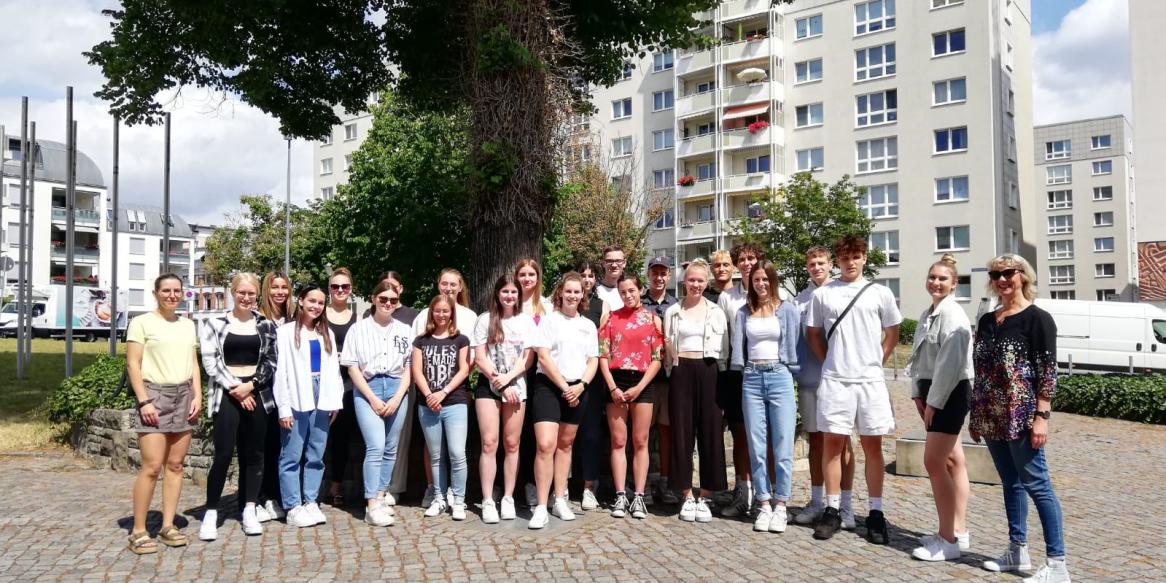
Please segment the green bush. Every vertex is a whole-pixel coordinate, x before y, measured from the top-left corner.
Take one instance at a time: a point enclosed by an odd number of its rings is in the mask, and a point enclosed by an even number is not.
[[[93,363],[86,367],[78,374],[63,381],[57,390],[53,392],[44,405],[50,420],[59,423],[78,424],[84,422],[93,411],[100,408],[125,409],[134,407],[134,400],[121,385],[122,376],[125,370],[125,358],[99,355]]]
[[[1166,424],[1166,375],[1161,374],[1143,375],[1114,374],[1108,375],[1080,374],[1071,376],[1060,376],[1053,406],[1058,411],[1156,424]]]
[[[901,323],[899,329],[899,344],[913,345],[914,337],[917,325],[917,321],[909,318],[904,318]]]

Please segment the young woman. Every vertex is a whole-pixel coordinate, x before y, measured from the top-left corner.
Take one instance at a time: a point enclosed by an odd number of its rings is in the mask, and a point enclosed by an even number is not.
[[[615,517],[623,517],[630,510],[625,491],[627,426],[630,417],[632,427],[634,495],[630,507],[633,518],[647,518],[646,506],[643,498],[649,463],[647,450],[653,405],[652,380],[660,370],[663,350],[663,335],[661,320],[641,305],[643,286],[637,274],[625,272],[617,279],[617,288],[624,307],[611,312],[599,330],[600,352],[599,366],[607,388],[607,418],[611,435],[611,467],[617,496],[611,514]]]
[[[800,313],[792,302],[783,302],[778,295],[779,280],[771,262],[762,260],[749,273],[748,300],[737,313],[732,335],[732,368],[743,371],[742,401],[754,493],[759,509],[753,528],[759,532],[784,532],[787,524],[787,504],[792,489],[793,449],[797,418],[797,406],[793,378],[798,371],[796,346],[800,331]],[[775,475],[771,476],[767,466],[767,435],[775,458]],[[771,492],[771,484],[775,484],[776,491]]]
[[[534,359],[531,347],[536,329],[532,318],[519,310],[520,287],[511,276],[502,276],[495,283],[488,310],[477,319],[471,343],[480,374],[474,401],[481,437],[481,451],[479,467],[483,500],[482,519],[487,524],[497,523],[501,519],[512,520],[516,516],[513,496],[519,461],[518,453],[527,397],[526,373]],[[503,495],[501,499],[501,518],[493,498],[497,451],[500,432],[505,445],[503,468]]]
[[[266,502],[256,510],[260,523],[285,517],[279,486],[279,462],[280,448],[275,445],[281,443],[280,421],[276,409],[273,405],[266,410],[267,416],[261,496]],[[292,293],[292,284],[289,277],[279,272],[270,272],[263,277],[260,294],[259,310],[265,321],[259,323],[258,327],[260,334],[268,338],[269,344],[276,346],[277,329],[291,319],[293,314]],[[265,386],[260,386],[260,393],[268,395],[274,404],[272,383],[269,379]],[[245,475],[241,473],[240,478],[244,480]]]
[[[553,309],[547,299],[542,296],[542,271],[536,260],[524,257],[517,262],[515,270],[515,279],[519,286],[522,295],[521,312],[531,317],[537,327],[540,323],[542,318]],[[533,509],[537,504],[537,489],[535,485],[534,467],[535,463],[535,442],[533,422],[530,416],[525,416],[520,442],[518,479],[524,484],[524,490],[527,506]],[[534,370],[529,370],[527,376],[528,385],[533,381]]]
[[[137,554],[157,553],[157,546],[146,530],[146,520],[156,483],[164,468],[162,495],[162,526],[157,540],[170,547],[185,546],[188,538],[173,524],[181,491],[185,458],[202,401],[201,380],[196,347],[198,340],[194,322],[175,313],[183,299],[182,280],[174,274],[163,274],[154,281],[154,293],[157,309],[134,318],[127,328],[127,374],[136,399],[138,412],[135,425],[143,462],[133,487],[133,520],[128,549]]]
[[[403,280],[401,275],[395,271],[389,270],[381,273],[377,283],[387,282],[398,295],[398,303],[392,314],[392,318],[403,323],[412,328],[419,312],[405,303]],[[396,501],[395,496],[406,491],[408,482],[408,463],[402,463],[393,465],[393,473],[384,500],[386,504],[395,505]],[[413,427],[416,411],[415,407],[404,407],[404,414],[403,427],[398,437],[397,452],[409,452],[412,441]],[[409,403],[417,403],[417,395],[410,383],[407,383]],[[372,315],[374,308],[370,308],[362,317],[368,317]],[[428,464],[423,464],[427,472],[429,468]],[[411,355],[411,346],[408,351]]]
[[[388,490],[397,458],[399,439],[407,416],[413,336],[412,327],[391,317],[400,303],[399,295],[390,282],[383,280],[371,291],[375,309],[371,317],[361,320],[348,331],[348,338],[340,358],[341,366],[346,367],[349,378],[354,387],[354,414],[366,446],[363,467],[364,494],[366,501],[365,521],[372,526],[389,526],[393,524],[395,499]]]
[[[268,386],[275,369],[275,346],[268,335],[260,333],[260,325],[267,320],[255,310],[260,284],[257,276],[251,273],[239,273],[232,278],[230,286],[234,302],[234,310],[223,316],[201,320],[199,329],[202,363],[210,382],[208,411],[214,421],[214,459],[207,478],[206,508],[199,531],[199,539],[209,541],[217,539],[217,509],[236,446],[239,451],[241,487],[238,493],[244,503],[242,522],[244,533],[250,535],[263,534],[256,509],[261,485],[268,415],[267,409],[275,407],[270,393],[262,394],[257,388]]]
[[[354,410],[353,391],[353,382],[347,374],[341,374],[344,381],[343,405],[329,431],[329,440],[327,449],[330,453],[328,468],[331,476],[330,496],[332,505],[336,507],[344,507],[345,501],[342,490],[342,484],[346,474],[350,441],[359,434],[355,430],[357,423]],[[342,267],[333,271],[329,279],[329,302],[325,312],[328,327],[336,338],[337,353],[343,353],[347,334],[357,320],[357,314],[349,305],[352,293],[352,274],[347,268]]]
[[[547,504],[553,479],[555,497],[551,512],[560,519],[568,521],[576,519],[567,501],[567,480],[571,464],[573,443],[589,397],[584,387],[595,377],[598,356],[597,331],[594,324],[579,313],[587,301],[580,276],[573,271],[563,276],[553,295],[555,311],[543,320],[537,340],[538,366],[531,391],[531,406],[537,450],[535,465],[538,501],[529,524],[530,529],[541,529],[548,523]]]
[[[274,378],[274,394],[282,432],[279,465],[279,480],[283,506],[287,513],[287,523],[292,526],[307,527],[325,523],[326,518],[316,502],[323,477],[323,456],[330,424],[342,406],[343,386],[334,336],[328,328],[324,314],[327,297],[320,285],[310,284],[300,290],[294,321],[282,325],[277,331],[277,368]]]
[[[922,313],[918,321],[913,350],[907,365],[907,371],[912,380],[912,396],[927,431],[924,460],[932,486],[939,522],[938,534],[921,537],[922,545],[911,553],[915,558],[926,561],[956,560],[970,545],[966,521],[966,512],[970,489],[960,435],[968,409],[968,398],[973,375],[971,354],[972,336],[970,321],[963,309],[955,301],[951,293],[958,281],[955,258],[945,253],[941,259],[930,267],[925,286],[932,299],[932,305]]]
[[[602,444],[606,442],[607,424],[604,413],[606,400],[599,397],[606,389],[601,375],[595,375],[587,387],[590,397],[585,402],[582,420],[579,425],[578,440],[581,446],[579,467],[584,484],[580,508],[585,511],[596,510],[599,506],[595,491],[600,477],[603,452]],[[575,266],[575,270],[579,275],[583,284],[586,307],[581,313],[595,325],[597,330],[601,322],[604,309],[604,301],[596,294],[595,287],[600,267],[587,261],[581,261]]]
[[[414,340],[412,357],[412,376],[424,401],[417,407],[436,484],[433,500],[424,515],[431,518],[439,515],[449,506],[454,520],[464,520],[466,516],[464,497],[468,473],[466,446],[468,426],[468,401],[465,386],[470,370],[469,339],[459,332],[454,302],[449,295],[437,295],[430,303],[425,313],[427,320],[424,333]],[[452,500],[446,501],[446,492],[452,477]],[[445,470],[446,453],[450,469]]]
[[[717,372],[725,367],[729,337],[724,312],[704,294],[709,278],[709,266],[704,260],[696,259],[684,271],[684,282],[687,294],[680,302],[669,307],[665,313],[663,324],[667,359],[665,364],[671,371],[671,392],[669,401],[672,438],[671,485],[682,493],[683,501],[679,517],[686,522],[710,522],[712,516],[707,501],[712,492],[727,489],[723,434],[723,416],[716,402]],[[700,498],[693,498],[692,483],[694,445],[698,446],[700,457]]]

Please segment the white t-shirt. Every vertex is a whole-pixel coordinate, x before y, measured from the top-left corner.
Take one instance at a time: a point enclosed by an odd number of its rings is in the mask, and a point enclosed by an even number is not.
[[[488,340],[491,317],[489,312],[484,312],[478,319],[470,339],[470,346],[475,347],[485,345],[487,353],[495,370],[499,373],[507,373],[515,368],[525,349],[531,348],[536,339],[538,331],[531,316],[526,314],[519,314],[501,320],[504,339],[501,343],[489,344]],[[515,381],[515,387],[521,395],[526,395],[525,375],[520,375]]]
[[[827,355],[823,365],[822,374],[838,380],[858,382],[883,379],[883,373],[882,329],[900,324],[902,317],[892,292],[884,285],[874,284],[861,296],[838,326],[828,343]],[[825,336],[850,302],[868,282],[864,277],[853,282],[833,281],[817,289],[813,294],[808,312],[807,326],[821,328]]]
[[[340,364],[345,367],[354,365],[359,366],[366,379],[379,374],[387,374],[399,378],[411,361],[413,340],[415,336],[411,327],[393,318],[387,326],[382,326],[370,317],[361,320],[354,324],[346,336],[344,348],[340,356]]]
[[[587,368],[587,359],[599,357],[599,345],[597,328],[589,319],[581,315],[569,319],[560,312],[555,311],[541,319],[533,348],[549,348],[551,357],[559,371],[565,380],[581,379]],[[538,366],[538,373],[546,374],[541,362]]]
[[[617,287],[608,287],[600,281],[596,283],[594,289],[597,296],[606,303],[610,311],[618,310],[624,306],[622,298],[621,298]]]
[[[477,318],[477,314],[467,307],[458,304],[455,311],[456,315],[456,324],[459,334],[464,334],[469,338],[475,327]],[[429,308],[421,310],[413,323],[413,329],[416,336],[420,336],[424,335],[428,317]]]

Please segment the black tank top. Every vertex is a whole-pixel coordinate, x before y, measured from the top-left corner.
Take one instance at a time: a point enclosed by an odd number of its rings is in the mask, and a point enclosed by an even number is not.
[[[343,350],[346,335],[350,328],[357,320],[357,313],[353,310],[349,321],[344,324],[334,324],[331,320],[327,320],[329,326],[335,337],[338,352]]]
[[[255,366],[259,363],[260,345],[260,338],[258,334],[242,335],[229,332],[223,342],[223,361],[228,366]]]

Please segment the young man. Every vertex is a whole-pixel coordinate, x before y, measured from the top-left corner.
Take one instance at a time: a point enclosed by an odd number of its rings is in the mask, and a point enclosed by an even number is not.
[[[815,290],[810,303],[807,334],[810,347],[823,362],[821,379],[817,392],[817,429],[824,433],[823,468],[827,504],[815,528],[814,539],[829,540],[840,528],[842,453],[850,434],[857,428],[864,453],[870,512],[866,522],[868,540],[875,544],[888,544],[889,534],[882,508],[884,465],[881,447],[883,436],[892,432],[895,425],[892,406],[884,378],[883,364],[897,343],[902,318],[893,294],[887,287],[869,282],[861,275],[867,259],[867,241],[862,237],[848,236],[838,240],[832,247],[840,269],[840,278]]]
[[[715,303],[719,302],[720,294],[732,287],[732,276],[734,272],[734,268],[730,252],[723,250],[716,250],[710,257],[711,278],[705,290],[704,295],[706,298]]]
[[[623,273],[626,262],[624,251],[620,245],[610,245],[604,249],[602,262],[604,270],[602,279],[596,283],[594,289],[596,294],[607,306],[608,310],[616,310],[623,307],[623,303],[619,295],[616,285],[618,279]]]
[[[658,374],[652,382],[655,393],[655,404],[653,414],[658,436],[660,460],[660,479],[658,486],[660,501],[665,504],[678,504],[680,500],[671,489],[668,482],[670,473],[669,462],[671,451],[671,432],[668,411],[668,392],[669,382],[666,374]],[[651,259],[648,263],[648,286],[642,298],[642,305],[654,313],[663,321],[664,315],[668,308],[679,300],[667,291],[671,278],[671,260],[667,257],[662,256]]]
[[[797,524],[811,524],[817,520],[824,508],[824,482],[822,464],[823,435],[818,429],[816,419],[816,391],[821,378],[822,362],[810,349],[805,329],[810,301],[815,290],[832,281],[833,264],[829,249],[823,246],[815,246],[806,251],[806,269],[811,281],[806,288],[800,291],[794,300],[801,314],[803,325],[803,334],[798,340],[797,350],[800,367],[798,378],[798,407],[801,421],[809,442],[809,462],[811,481],[811,501],[793,518]],[[852,491],[855,468],[852,443],[848,434],[842,460],[841,499],[840,511],[842,528],[849,530],[855,528],[852,501]]]

